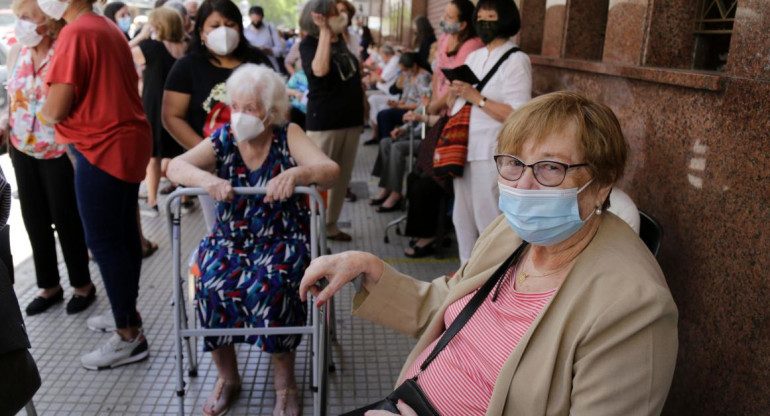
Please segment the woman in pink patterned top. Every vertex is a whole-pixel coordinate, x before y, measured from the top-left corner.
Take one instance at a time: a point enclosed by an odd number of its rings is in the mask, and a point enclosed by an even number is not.
[[[53,127],[40,122],[35,114],[43,107],[47,93],[45,79],[54,50],[55,39],[63,25],[63,21],[52,20],[43,13],[35,0],[14,0],[12,7],[17,19],[15,31],[18,42],[9,53],[8,72],[9,113],[0,116],[0,129],[9,133],[11,144],[10,151],[16,176],[23,218],[32,247],[38,287],[42,290],[26,308],[27,315],[34,315],[42,312],[63,299],[63,290],[60,284],[54,235],[54,227],[58,235],[73,292],[73,296],[67,305],[67,314],[77,313],[87,308],[95,300],[95,288],[91,281],[88,265],[88,256],[82,224],[78,214],[74,188],[74,172],[72,164],[65,152],[65,145],[55,142]]]
[[[440,22],[442,34],[439,39],[436,54],[436,67],[433,73],[432,100],[428,108],[430,114],[442,114],[446,113],[447,94],[449,90],[449,84],[441,69],[451,69],[463,65],[468,55],[472,52],[484,46],[483,42],[476,36],[472,21],[474,10],[474,4],[469,0],[452,0],[446,7],[445,12]]]

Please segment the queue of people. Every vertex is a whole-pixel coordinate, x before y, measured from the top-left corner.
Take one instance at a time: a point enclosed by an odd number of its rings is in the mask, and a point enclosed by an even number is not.
[[[323,302],[359,274],[365,277],[353,304],[355,314],[420,338],[397,382],[414,381],[440,414],[484,414],[492,407],[506,414],[656,414],[662,407],[675,363],[677,312],[657,264],[632,230],[607,209],[626,162],[627,145],[612,110],[575,93],[553,93],[532,100],[532,70],[528,56],[512,41],[522,24],[513,0],[450,0],[440,21],[438,39],[427,17],[415,18],[413,43],[405,50],[389,43],[375,44],[369,28],[355,29],[355,7],[347,0],[309,0],[298,17],[301,38],[285,37],[257,5],[249,9],[247,27],[238,6],[230,0],[158,2],[142,28],[135,28],[125,3],[107,3],[102,17],[94,11],[94,0],[13,0],[19,44],[9,56],[10,111],[0,117],[0,129],[8,132],[24,220],[31,241],[39,294],[25,309],[30,317],[63,300],[53,230],[58,234],[73,294],[65,309],[72,314],[88,309],[98,295],[88,270],[89,251],[99,268],[112,312],[88,318],[88,328],[112,334],[105,344],[80,358],[89,370],[109,369],[147,359],[150,349],[137,306],[142,258],[158,248],[143,237],[137,202],[140,181],[147,185],[145,215],[158,216],[159,183],[164,175],[175,186],[201,187],[209,194],[198,198],[207,228],[195,257],[197,314],[204,328],[304,325],[308,292]],[[338,225],[367,117],[380,152],[371,174],[380,178],[378,193],[369,202],[378,213],[393,212],[408,204],[406,257],[425,257],[435,252],[440,220],[451,216],[462,266],[454,275],[423,284],[400,273],[369,253],[349,252],[310,261],[307,201],[292,195],[295,186],[314,184],[327,191],[326,237],[343,244],[363,236],[343,232]],[[272,355],[276,396],[274,415],[299,415],[301,410],[294,370],[299,335],[205,338],[204,345],[217,367],[217,380],[202,409],[205,415],[224,415],[236,398],[242,384],[233,343],[249,343]],[[463,156],[451,176],[441,173],[435,159],[447,137],[464,137]],[[234,196],[233,187],[267,187],[266,196]],[[477,80],[447,77],[463,65]],[[477,316],[463,326],[455,323],[460,313]],[[419,123],[425,124],[425,139],[413,139]],[[407,173],[410,153],[416,155],[416,168]],[[330,283],[325,289],[316,285],[322,277]],[[544,394],[525,395],[534,386]],[[398,405],[402,415],[412,410]]]

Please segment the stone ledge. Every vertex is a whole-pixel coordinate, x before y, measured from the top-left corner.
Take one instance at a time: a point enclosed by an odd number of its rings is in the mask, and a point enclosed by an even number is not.
[[[653,67],[639,67],[613,63],[568,59],[555,58],[537,55],[530,55],[531,64],[602,74],[663,84],[674,85],[689,88],[716,91],[724,91],[726,75],[687,70]]]

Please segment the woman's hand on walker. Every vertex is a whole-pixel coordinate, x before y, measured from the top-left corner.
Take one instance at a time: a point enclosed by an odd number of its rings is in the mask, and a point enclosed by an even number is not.
[[[283,172],[270,180],[267,184],[267,191],[263,200],[267,203],[286,200],[293,194],[296,182],[295,171],[293,168]]]
[[[299,287],[299,293],[302,301],[306,301],[308,292],[318,299],[316,303],[319,307],[324,304],[345,285],[361,274],[365,275],[364,285],[375,284],[382,275],[383,267],[382,260],[372,254],[359,251],[348,251],[338,254],[319,257],[313,260],[306,270]],[[319,283],[324,278],[328,281],[327,285],[322,289]]]
[[[397,404],[397,408],[402,416],[418,416],[416,412],[409,406],[400,399]],[[384,416],[395,415],[395,414],[387,411],[381,410],[370,410],[365,413],[365,416]]]
[[[234,193],[233,188],[229,181],[219,178],[217,178],[212,180],[203,187],[211,197],[217,201],[226,202],[231,202],[234,197]]]

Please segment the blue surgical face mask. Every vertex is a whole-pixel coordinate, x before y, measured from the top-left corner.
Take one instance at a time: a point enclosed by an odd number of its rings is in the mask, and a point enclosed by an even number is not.
[[[584,220],[580,217],[578,201],[578,194],[590,184],[592,180],[580,188],[528,190],[514,188],[498,182],[500,194],[499,199],[499,207],[505,216],[509,225],[519,237],[532,244],[542,246],[550,246],[565,241],[581,228],[592,216],[593,212]]]
[[[126,17],[121,17],[117,19],[117,21],[118,25],[121,30],[122,31],[126,33],[129,31],[132,21],[131,17],[129,16],[124,16]]]

